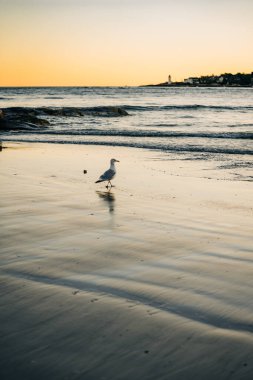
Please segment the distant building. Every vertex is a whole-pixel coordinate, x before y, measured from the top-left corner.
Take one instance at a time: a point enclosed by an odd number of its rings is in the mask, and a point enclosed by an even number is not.
[[[199,78],[197,77],[189,77],[191,78],[184,79],[184,83],[189,84],[199,84]]]
[[[168,85],[172,84],[171,74],[170,76],[169,74],[168,79]]]

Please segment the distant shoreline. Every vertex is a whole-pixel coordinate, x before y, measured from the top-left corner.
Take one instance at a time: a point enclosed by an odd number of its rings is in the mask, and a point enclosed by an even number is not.
[[[253,85],[218,85],[196,84],[189,84],[182,82],[175,82],[171,84],[164,83],[158,84],[150,84],[122,86],[75,86],[77,85],[69,86],[57,86],[59,85],[53,86],[35,86],[37,85],[31,86],[0,86],[0,90],[7,89],[30,89],[37,88],[41,89],[48,88],[48,89],[53,88],[118,88],[122,89],[126,88],[134,88],[155,87],[191,87],[212,88],[228,88],[226,87],[233,88],[253,88]]]
[[[217,85],[196,84],[190,84],[178,82],[178,83],[169,84],[165,83],[161,84],[155,84],[141,85],[138,87],[170,87],[168,88],[175,87],[192,87],[211,88],[253,88],[253,85],[221,85],[215,84]]]
[[[174,82],[171,79],[171,75],[168,76],[168,81],[162,83],[156,84],[147,85],[147,87],[151,87],[155,86],[162,87],[212,87],[216,88],[219,87],[248,88],[253,88],[253,72],[248,74],[242,73],[233,74],[229,73],[225,73],[218,75],[209,75],[197,77],[191,77],[187,78],[182,81],[178,81]]]

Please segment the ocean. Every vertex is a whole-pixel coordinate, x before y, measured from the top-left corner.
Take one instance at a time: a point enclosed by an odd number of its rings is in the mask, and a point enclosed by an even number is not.
[[[9,107],[43,107],[47,108],[62,107],[80,107],[85,108],[105,106],[113,106],[122,108],[128,112],[129,116],[104,116],[93,114],[78,116],[44,116],[51,123],[46,127],[22,131],[1,131],[0,140],[5,141],[41,142],[68,144],[82,144],[133,147],[164,152],[164,158],[169,159],[194,160],[207,160],[213,162],[215,169],[239,170],[235,179],[253,181],[253,88],[194,88],[186,87],[182,88],[170,87],[46,87],[44,88],[0,88],[0,110]]]

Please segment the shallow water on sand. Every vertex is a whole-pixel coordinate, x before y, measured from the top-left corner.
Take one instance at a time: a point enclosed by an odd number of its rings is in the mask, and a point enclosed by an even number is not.
[[[0,364],[2,377],[7,380],[26,379],[77,379],[149,380],[220,379],[251,380],[253,359],[252,244],[252,184],[248,182],[229,182],[191,176],[186,173],[198,173],[199,161],[186,161],[187,168],[179,162],[156,159],[158,153],[135,149],[80,146],[43,144],[11,144],[1,152],[1,194],[2,206],[0,210],[1,264],[1,292],[0,303],[1,347]],[[120,159],[114,188],[108,192],[103,184],[93,184],[111,155]]]

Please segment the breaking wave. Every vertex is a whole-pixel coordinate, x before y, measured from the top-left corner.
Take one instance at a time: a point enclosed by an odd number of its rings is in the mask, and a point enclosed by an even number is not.
[[[44,130],[29,131],[29,134],[44,134],[51,135],[90,136],[108,136],[131,137],[141,137],[164,138],[199,138],[222,139],[236,139],[253,140],[253,132],[213,132],[180,132],[170,131],[162,132],[164,131],[146,130],[129,130],[111,129],[107,130],[103,129],[74,129],[65,131],[61,130]]]
[[[129,111],[156,111],[162,110],[160,111],[169,110],[190,110],[190,111],[194,110],[198,111],[199,110],[206,110],[227,111],[225,110],[232,111],[248,111],[253,110],[253,106],[225,106],[209,105],[193,104],[190,104],[186,105],[172,105],[154,106],[150,106],[122,105],[122,107]]]
[[[234,155],[253,155],[253,149],[241,148],[235,148],[226,146],[202,145],[203,146],[189,144],[179,145],[171,144],[161,141],[155,145],[153,142],[134,141],[118,141],[110,140],[106,141],[96,140],[85,140],[76,138],[76,139],[71,136],[65,136],[65,139],[59,136],[55,139],[45,138],[38,138],[40,139],[33,138],[31,134],[29,134],[30,138],[23,135],[16,138],[12,136],[1,139],[4,141],[12,141],[46,143],[69,144],[91,145],[112,146],[117,146],[139,148],[147,149],[152,150],[159,150],[168,152],[189,153],[217,154]]]

